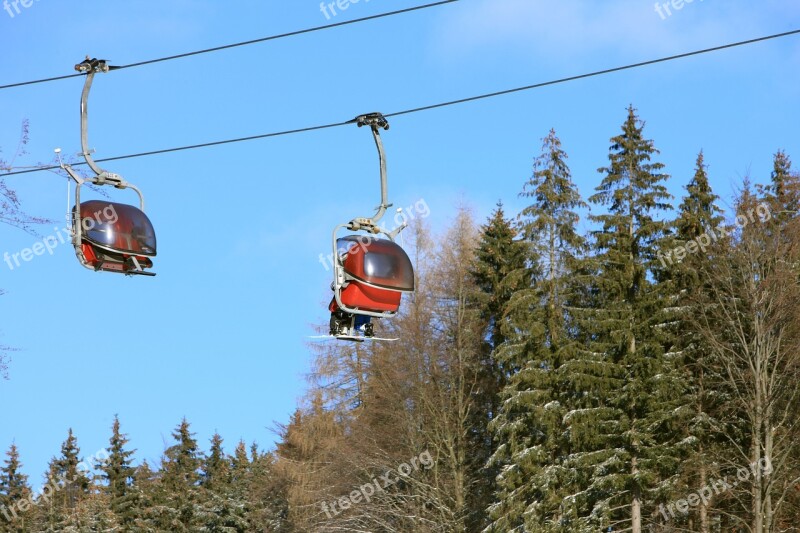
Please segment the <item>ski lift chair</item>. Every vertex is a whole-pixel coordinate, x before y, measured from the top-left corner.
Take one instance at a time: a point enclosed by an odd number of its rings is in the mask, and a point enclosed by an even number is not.
[[[401,302],[402,294],[414,291],[414,274],[412,264],[407,255],[394,240],[407,224],[402,225],[390,232],[380,226],[379,222],[391,205],[388,200],[386,161],[380,130],[389,130],[389,123],[381,113],[369,113],[355,118],[351,123],[370,128],[379,154],[381,195],[381,203],[372,217],[358,217],[334,228],[332,241],[334,257],[334,278],[331,286],[334,294],[328,309],[331,313],[330,334],[339,339],[361,341],[367,338],[374,338],[372,318],[390,318],[397,313]],[[344,229],[353,232],[363,232],[369,235],[348,235],[338,239],[338,232]],[[389,239],[379,239],[377,235],[385,235]]]
[[[376,313],[380,316],[397,313],[403,292],[414,292],[414,273],[412,264],[404,250],[392,240],[351,235],[338,239],[337,249],[345,252],[337,257],[345,281],[330,303],[329,310],[335,312],[343,308],[352,314]]]
[[[95,162],[88,144],[88,100],[95,74],[107,72],[114,69],[104,60],[88,58],[75,66],[76,71],[87,74],[81,98],[81,144],[83,156],[93,176],[84,178],[62,161],[60,165],[76,183],[75,198],[71,213],[72,221],[72,243],[80,263],[85,267],[93,270],[135,275],[155,276],[155,274],[146,270],[153,267],[152,257],[156,257],[156,237],[152,223],[144,212],[144,196],[136,186],[124,180],[121,176],[102,169]],[[81,189],[86,183],[97,186],[110,185],[117,189],[130,189],[138,194],[139,206],[95,200],[81,202]]]
[[[152,268],[153,263],[151,258],[156,256],[156,235],[152,224],[144,212],[134,206],[97,200],[93,200],[80,203],[80,217],[75,217],[76,209],[73,210],[73,224],[79,244],[78,257],[83,265],[94,270],[131,274],[141,273],[145,269]]]

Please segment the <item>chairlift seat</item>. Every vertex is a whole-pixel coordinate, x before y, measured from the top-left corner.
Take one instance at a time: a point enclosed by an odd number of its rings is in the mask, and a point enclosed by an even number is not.
[[[399,309],[402,293],[414,291],[414,273],[412,263],[403,249],[391,240],[362,236],[350,235],[337,240],[338,260],[345,273],[346,285],[341,292],[341,302],[348,307],[373,312],[395,312]],[[330,306],[332,312],[336,311],[338,307],[335,297]]]
[[[154,266],[150,258],[156,256],[156,237],[152,223],[143,211],[131,205],[95,200],[80,203],[81,240],[79,253],[89,268],[114,272],[133,273]]]

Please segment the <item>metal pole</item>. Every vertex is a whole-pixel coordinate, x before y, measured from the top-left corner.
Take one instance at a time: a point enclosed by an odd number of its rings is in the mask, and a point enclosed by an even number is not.
[[[91,170],[99,176],[105,174],[105,171],[99,168],[91,156],[90,149],[88,143],[88,99],[95,74],[95,70],[91,69],[87,74],[86,82],[83,89],[81,100],[81,140],[82,154]]]
[[[379,154],[381,187],[381,203],[378,208],[378,211],[372,220],[377,226],[377,223],[384,215],[390,205],[388,201],[388,185],[386,160],[384,148],[381,137],[379,132],[379,128],[376,124],[372,124],[371,128]]]
[[[370,218],[355,218],[350,222],[349,229],[357,231],[362,230],[376,234],[381,232],[377,222],[384,216],[386,211],[391,205],[388,201],[388,184],[385,151],[379,131],[381,128],[388,130],[389,126],[388,122],[382,114],[378,113],[369,113],[355,118],[349,123],[356,123],[359,127],[366,126],[370,126],[379,155],[381,187],[381,202],[375,215]]]

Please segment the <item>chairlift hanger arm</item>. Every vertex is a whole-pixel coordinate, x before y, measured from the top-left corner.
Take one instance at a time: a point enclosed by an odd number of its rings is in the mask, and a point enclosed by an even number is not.
[[[379,155],[380,169],[381,191],[381,202],[377,209],[376,214],[370,218],[357,218],[352,221],[350,229],[357,230],[363,226],[365,230],[376,232],[378,223],[385,214],[386,211],[391,205],[388,200],[388,188],[387,169],[385,152],[380,133],[380,129],[389,130],[389,124],[386,118],[380,113],[369,113],[357,117],[349,122],[356,123],[359,127],[366,126],[370,126]]]
[[[92,151],[89,147],[88,140],[88,101],[95,74],[99,72],[105,73],[120,67],[109,66],[107,60],[87,57],[85,60],[75,65],[75,71],[87,74],[81,98],[81,143],[82,155],[95,176],[90,178],[84,178],[74,171],[70,165],[61,161],[59,156],[60,165],[77,184],[76,195],[77,201],[76,205],[80,204],[80,187],[87,182],[96,185],[111,185],[119,189],[131,189],[138,194],[140,202],[140,209],[144,211],[144,198],[140,190],[134,185],[125,181],[121,176],[101,169],[92,158]]]
[[[99,72],[105,73],[115,68],[109,65],[106,60],[93,58],[91,60],[88,56],[85,60],[75,66],[75,70],[82,73],[86,73],[86,79],[83,90],[81,100],[81,143],[82,155],[90,168],[96,175],[95,179],[88,180],[94,183],[100,185],[107,183],[111,184],[120,189],[130,186],[119,175],[108,172],[100,168],[93,159],[91,155],[92,151],[89,147],[88,138],[88,101],[95,74]]]

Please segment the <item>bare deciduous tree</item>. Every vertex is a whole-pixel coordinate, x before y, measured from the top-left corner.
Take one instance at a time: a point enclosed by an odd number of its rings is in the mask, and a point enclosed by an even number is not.
[[[467,211],[462,211],[445,237],[435,245],[422,225],[409,230],[405,238],[412,240],[417,284],[417,292],[405,299],[401,316],[381,324],[384,336],[401,337],[404,342],[363,345],[336,345],[319,350],[311,381],[311,407],[288,428],[279,452],[290,479],[290,507],[294,526],[304,531],[327,532],[382,532],[460,533],[468,530],[470,497],[480,480],[481,465],[471,450],[480,362],[481,318],[471,299],[475,289],[470,271],[477,239],[476,226]],[[386,473],[394,482],[371,495],[368,501],[352,492],[377,481],[383,486]],[[396,474],[401,465],[411,465],[416,458],[418,467],[406,476]],[[420,469],[419,457],[425,453],[431,463]]]
[[[702,275],[710,289],[697,303],[697,327],[712,351],[711,364],[716,365],[715,372],[724,382],[719,385],[733,392],[732,401],[723,407],[726,424],[715,428],[727,439],[726,454],[720,458],[721,471],[731,476],[740,471],[742,475],[725,495],[730,524],[754,533],[771,533],[784,530],[779,524],[786,519],[796,527],[798,516],[795,508],[800,471],[797,448],[800,432],[798,382],[800,375],[800,299],[800,235],[796,221],[780,225],[751,220],[749,225],[737,232],[730,241],[717,247],[714,260],[704,265]],[[737,203],[737,214],[751,218],[758,202],[745,190]],[[744,479],[744,469],[752,474]]]

